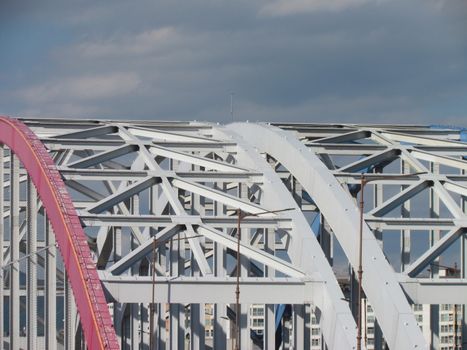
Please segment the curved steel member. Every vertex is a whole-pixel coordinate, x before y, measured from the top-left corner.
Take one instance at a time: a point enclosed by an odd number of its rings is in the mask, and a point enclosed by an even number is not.
[[[249,144],[247,139],[243,139],[241,133],[237,133],[235,126],[228,125],[222,128],[216,127],[222,134],[222,138],[231,138],[239,146],[237,157],[248,163],[243,165],[253,167],[263,174],[265,180],[263,185],[264,189],[265,202],[272,203],[278,208],[283,206],[287,208],[294,208],[294,210],[282,213],[291,219],[294,223],[291,253],[291,260],[294,265],[303,269],[310,280],[317,279],[325,281],[320,286],[314,286],[312,294],[308,296],[311,304],[317,307],[320,312],[319,320],[327,348],[332,349],[356,349],[356,325],[350,310],[329,263],[304,215],[278,175],[269,165],[265,159],[260,155],[259,151]],[[305,348],[311,345],[306,343],[298,345],[298,348]]]
[[[95,266],[92,260],[86,237],[82,228],[74,206],[63,181],[52,159],[44,146],[34,133],[21,121],[0,115],[0,143],[7,145],[16,155],[23,164],[36,188],[50,220],[74,295],[88,349],[119,349],[118,341],[113,327],[113,323]]]
[[[243,123],[236,123],[229,126],[243,137],[249,144],[270,155],[280,162],[295,177],[312,197],[321,212],[328,221],[352,266],[356,270],[358,252],[355,242],[358,234],[359,220],[359,211],[352,199],[342,189],[339,183],[316,155],[302,143],[291,133],[272,126]],[[373,308],[386,340],[391,349],[428,349],[428,346],[418,325],[405,295],[397,280],[393,269],[391,268],[370,229],[365,225],[363,231],[363,248],[366,253],[363,258],[364,273],[363,278],[363,288]]]

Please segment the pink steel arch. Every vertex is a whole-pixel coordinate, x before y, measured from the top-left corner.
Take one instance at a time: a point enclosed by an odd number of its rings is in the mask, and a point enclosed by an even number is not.
[[[92,260],[86,237],[82,228],[74,206],[63,181],[53,161],[43,144],[31,130],[21,121],[0,115],[0,143],[7,145],[17,156],[23,164],[36,188],[51,223],[73,292],[80,317],[85,339],[89,349],[119,349],[119,344],[113,327],[113,323],[95,265]]]

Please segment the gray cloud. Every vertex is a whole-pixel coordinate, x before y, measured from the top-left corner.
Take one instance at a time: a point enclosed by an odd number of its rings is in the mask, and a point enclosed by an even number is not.
[[[186,119],[229,121],[229,93],[235,91],[236,118],[254,120],[308,120],[352,122],[364,121],[399,122],[454,123],[467,126],[467,48],[466,7],[462,0],[445,1],[427,0],[408,1],[360,0],[319,0],[214,2],[210,1],[129,1],[117,0],[111,2],[82,0],[65,5],[57,0],[46,0],[39,6],[35,2],[23,1],[1,4],[16,21],[1,24],[10,35],[0,40],[3,46],[24,54],[18,60],[8,59],[8,71],[0,72],[0,110],[16,115],[59,115],[92,117]],[[20,45],[10,36],[16,33],[24,44]],[[31,24],[18,30],[27,21]]]

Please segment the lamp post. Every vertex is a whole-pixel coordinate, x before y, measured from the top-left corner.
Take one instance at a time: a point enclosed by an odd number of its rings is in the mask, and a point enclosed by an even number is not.
[[[155,298],[156,272],[155,268],[156,262],[156,251],[157,245],[156,236],[153,237],[152,252],[151,270],[152,280],[152,295],[150,307],[150,322],[149,326],[150,328],[149,345],[149,349],[152,350],[154,349],[154,340],[155,328],[154,330],[155,325],[154,318]],[[172,239],[172,241],[186,240],[195,238],[202,237],[202,235],[197,235],[193,236]],[[165,240],[159,240],[159,243],[164,243],[170,239],[169,237]]]
[[[361,350],[361,305],[362,283],[362,277],[363,273],[362,264],[362,247],[363,221],[364,199],[364,187],[367,181],[363,173],[361,175],[360,182],[361,188],[359,209],[360,209],[359,237],[359,245],[358,268],[358,289],[357,312],[357,316],[358,314],[357,321],[357,350]]]
[[[236,271],[236,288],[235,292],[236,304],[235,310],[236,314],[235,343],[235,350],[240,350],[240,333],[241,329],[240,324],[240,286],[240,252],[241,230],[241,222],[245,217],[249,216],[253,216],[257,217],[266,214],[274,214],[280,212],[293,210],[296,208],[289,208],[277,210],[265,211],[258,213],[253,213],[245,212],[239,208],[236,210],[237,214],[237,234]]]
[[[358,289],[357,312],[357,350],[361,350],[361,343],[362,333],[361,324],[362,312],[361,308],[362,288],[362,280],[363,274],[362,261],[362,257],[363,229],[364,219],[363,221],[364,201],[364,188],[367,183],[377,180],[392,179],[407,178],[405,177],[415,176],[423,174],[426,174],[426,172],[416,172],[418,173],[413,173],[397,175],[393,176],[384,176],[384,175],[372,178],[367,178],[364,172],[360,177],[360,187],[361,185],[359,207],[360,212],[359,233],[359,242],[358,265],[357,277],[358,279]]]
[[[236,288],[235,292],[236,300],[236,309],[235,307],[236,315],[236,319],[235,350],[239,350],[240,348],[239,344],[240,336],[240,305],[239,301],[240,297],[240,288],[239,284],[240,274],[240,252],[241,230],[241,221],[244,214],[241,209],[237,209],[237,248],[236,257],[237,261],[236,270]]]
[[[155,296],[155,277],[156,249],[156,238],[154,235],[153,242],[153,246],[152,261],[151,265],[152,285],[152,296],[150,308],[150,342],[149,349],[152,350],[154,349],[154,318]]]

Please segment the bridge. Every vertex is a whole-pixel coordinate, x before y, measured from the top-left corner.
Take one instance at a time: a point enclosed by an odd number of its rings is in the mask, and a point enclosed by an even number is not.
[[[460,350],[467,339],[466,218],[467,190],[467,130],[450,126],[305,123],[234,123],[225,125],[203,122],[181,122],[63,119],[17,119],[0,116],[0,228],[2,285],[0,292],[0,343],[3,349],[316,349],[357,349],[359,336],[363,349],[438,349],[444,340],[440,315],[445,305],[454,305],[454,347]],[[430,316],[426,327],[417,316],[422,304]],[[374,312],[373,333],[369,331],[366,312]],[[260,317],[254,322],[253,306],[261,306]]]

